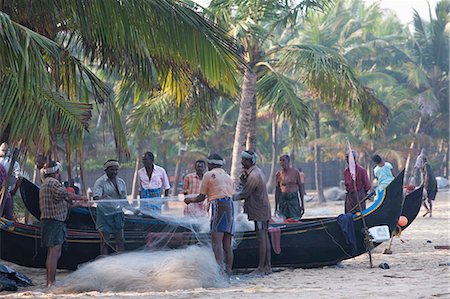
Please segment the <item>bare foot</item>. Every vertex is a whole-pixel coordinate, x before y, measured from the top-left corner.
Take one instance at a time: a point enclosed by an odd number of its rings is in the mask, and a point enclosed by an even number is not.
[[[430,214],[430,218],[431,216],[430,212],[428,209],[427,212],[424,213],[423,216],[424,217],[429,214]]]
[[[253,271],[248,275],[259,277],[265,276],[264,275],[266,274],[264,270],[258,269],[257,269]]]

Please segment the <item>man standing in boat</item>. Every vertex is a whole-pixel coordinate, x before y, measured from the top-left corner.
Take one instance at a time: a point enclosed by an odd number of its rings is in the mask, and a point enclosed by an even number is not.
[[[372,158],[372,161],[376,163],[376,167],[374,169],[374,174],[377,179],[378,183],[378,185],[376,191],[376,195],[378,198],[378,194],[388,186],[394,179],[394,172],[392,164],[383,160],[379,155],[375,154]]]
[[[354,150],[352,153],[355,163],[355,169],[356,177],[354,182],[353,180],[348,166],[344,172],[344,180],[347,193],[345,203],[345,213],[354,213],[357,211],[365,210],[366,206],[365,200],[367,192],[371,189],[371,186],[366,169],[365,169],[356,162],[357,154]],[[346,161],[348,165],[349,163],[348,152],[346,155]]]
[[[204,160],[197,160],[194,165],[195,169],[195,172],[187,174],[184,179],[183,190],[183,195],[196,195],[200,194],[200,188],[201,184],[206,168],[206,164]],[[193,203],[186,206],[184,210],[184,215],[192,217],[208,217],[208,205],[205,201],[197,203]]]
[[[244,205],[244,212],[247,214],[250,221],[254,221],[256,234],[258,239],[259,247],[259,261],[258,268],[252,273],[257,274],[267,274],[271,272],[271,249],[269,235],[268,231],[271,214],[270,202],[269,202],[264,175],[261,169],[256,166],[256,161],[257,157],[255,153],[251,151],[243,151],[241,154],[241,163],[243,167],[244,185],[242,191],[234,195],[234,200],[245,200]]]
[[[140,198],[142,199],[155,198],[152,200],[148,201],[141,201],[140,204],[141,210],[150,210],[156,213],[161,213],[162,203],[161,197],[163,192],[165,197],[169,196],[169,191],[170,187],[169,180],[165,169],[159,166],[154,164],[154,154],[151,152],[146,152],[143,157],[143,161],[144,167],[138,170],[138,175],[140,187]]]
[[[234,223],[234,211],[232,198],[234,191],[232,178],[222,168],[226,161],[219,154],[212,154],[207,158],[208,170],[204,175],[200,188],[200,194],[194,198],[186,198],[184,203],[189,204],[198,202],[202,202],[206,199],[210,202],[212,207],[211,224],[211,232],[212,246],[216,260],[220,265],[225,264],[225,272],[230,275],[232,274],[233,254],[231,242],[234,231],[233,225]]]
[[[98,179],[97,180],[94,185],[93,196],[94,200],[102,200],[102,202],[98,203],[96,211],[96,227],[101,237],[100,250],[101,255],[107,255],[110,237],[110,234],[113,234],[116,245],[116,251],[120,252],[124,251],[124,216],[120,203],[114,200],[123,200],[127,199],[126,185],[123,179],[118,177],[118,172],[120,165],[117,160],[109,160],[104,163],[104,168],[105,174]]]
[[[66,239],[66,219],[68,215],[70,207],[79,204],[72,201],[87,201],[86,197],[67,192],[67,191],[60,181],[60,173],[59,175],[60,166],[58,162],[51,161],[45,165],[42,171],[43,175],[43,183],[39,192],[39,203],[41,215],[40,217],[41,233],[41,247],[47,247],[46,269],[47,275],[47,287],[52,286],[55,280],[57,264],[61,254],[62,245]]]
[[[280,157],[280,164],[282,168],[276,175],[275,207],[275,212],[280,212],[284,217],[299,220],[302,216],[304,212],[304,204],[303,197],[298,197],[302,187],[301,179],[299,170],[290,166],[290,159],[288,155],[284,155]],[[301,205],[299,204],[301,199]]]

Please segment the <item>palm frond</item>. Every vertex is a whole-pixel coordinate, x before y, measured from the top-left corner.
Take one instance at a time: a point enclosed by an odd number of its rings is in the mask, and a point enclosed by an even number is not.
[[[273,71],[268,71],[257,80],[257,95],[262,105],[266,105],[268,106],[279,115],[283,116],[284,119],[288,120],[291,126],[291,130],[290,131],[292,139],[299,142],[300,138],[305,135],[306,129],[311,119],[311,112],[308,105],[305,102],[298,94],[297,82],[280,73]]]
[[[387,108],[375,95],[372,90],[362,85],[357,79],[351,67],[345,59],[339,53],[329,48],[318,45],[291,45],[285,49],[280,62],[284,70],[292,72],[294,77],[296,77],[309,88],[322,100],[326,103],[333,103],[334,106],[344,111],[349,109],[358,113],[368,131],[374,133],[377,128],[381,128],[386,125],[389,113]]]

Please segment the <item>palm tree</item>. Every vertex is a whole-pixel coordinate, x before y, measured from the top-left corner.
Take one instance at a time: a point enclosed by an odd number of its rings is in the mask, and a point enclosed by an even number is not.
[[[259,93],[258,82],[265,79],[272,72],[278,76],[271,76],[273,80],[277,80],[278,84],[271,84],[274,88],[272,94],[277,94],[277,88],[285,89],[286,85],[282,84],[282,80],[295,69],[298,80],[310,90],[322,98],[331,102],[338,98],[338,106],[358,110],[366,125],[372,129],[385,119],[386,110],[384,106],[380,106],[371,91],[361,86],[352,73],[350,65],[335,51],[321,48],[295,44],[286,45],[284,38],[289,36],[292,30],[291,25],[298,21],[300,14],[310,8],[322,9],[332,1],[281,1],[277,0],[265,1],[248,0],[248,1],[223,0],[211,1],[209,8],[216,18],[221,23],[228,27],[230,33],[238,39],[243,46],[243,56],[249,67],[244,73],[242,81],[239,116],[237,121],[235,139],[233,148],[232,167],[231,174],[235,180],[238,176],[239,152],[244,149],[254,149],[253,135],[249,128],[256,128],[252,121],[256,112],[255,103]],[[309,115],[308,110],[303,110],[302,115]],[[299,96],[294,101],[302,101]]]
[[[164,90],[180,100],[186,98],[194,78],[201,78],[212,87],[231,93],[235,92],[236,69],[242,65],[236,44],[219,28],[182,2],[173,0],[155,1],[133,1],[100,0],[85,2],[65,0],[66,1],[17,1],[0,1],[0,58],[0,81],[2,85],[1,102],[0,131],[8,130],[11,143],[26,145],[33,143],[43,151],[49,151],[57,135],[65,133],[70,143],[80,139],[80,132],[86,127],[90,118],[91,100],[106,106],[115,135],[115,140],[119,153],[128,153],[127,138],[123,132],[121,117],[113,101],[112,92],[88,66],[92,65],[111,74],[119,74],[124,83],[122,87],[129,87],[132,83],[142,90]]]
[[[449,32],[448,27],[450,23],[450,1],[446,0],[438,2],[435,9],[436,19],[433,18],[430,9],[429,22],[422,19],[419,15],[417,11],[414,11],[413,18],[414,29],[412,57],[412,61],[404,66],[408,76],[408,82],[417,92],[416,100],[421,108],[421,115],[418,122],[416,133],[422,132],[441,140],[446,143],[446,154],[445,173],[448,173],[449,137],[449,108],[448,104],[449,90],[448,82],[449,62]]]

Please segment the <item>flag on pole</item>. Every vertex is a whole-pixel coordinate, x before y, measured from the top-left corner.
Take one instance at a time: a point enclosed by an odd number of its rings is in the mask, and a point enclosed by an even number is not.
[[[356,181],[356,165],[355,161],[349,140],[347,138],[348,154],[348,158],[349,170],[353,181]]]

